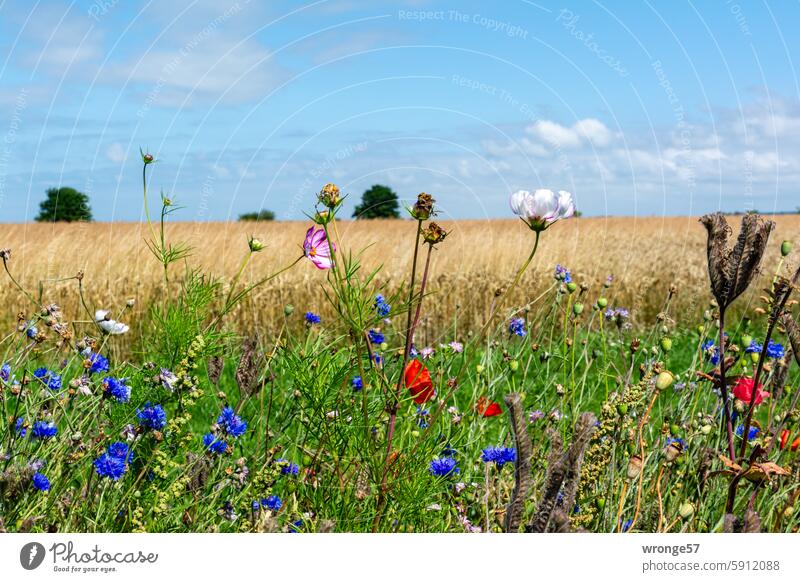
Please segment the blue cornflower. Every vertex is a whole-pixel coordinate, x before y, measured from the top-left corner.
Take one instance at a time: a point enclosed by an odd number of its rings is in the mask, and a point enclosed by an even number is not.
[[[356,375],[358,376],[353,377],[352,381],[351,382],[353,391],[361,391],[363,388],[363,382],[361,376]]]
[[[52,391],[59,391],[62,387],[62,380],[61,376],[43,367],[36,369],[33,373],[34,377],[40,381],[45,386]]]
[[[745,353],[760,353],[762,349],[763,345],[754,340],[751,340],[749,346],[745,348]]]
[[[632,519],[628,519],[622,524],[621,529],[622,532],[627,532],[633,524],[633,520]]]
[[[130,464],[133,459],[133,453],[128,445],[123,442],[117,441],[110,444],[107,449],[107,454],[115,458],[122,459],[125,463]]]
[[[96,472],[99,476],[108,478],[115,481],[121,478],[128,468],[133,459],[133,453],[128,445],[123,442],[116,441],[110,444],[107,448],[106,452],[99,456],[93,463]]]
[[[686,444],[685,440],[679,437],[668,437],[666,440],[665,445],[667,446],[673,444],[682,448],[686,448]]]
[[[719,352],[713,340],[708,340],[704,342],[701,349],[705,356],[713,365],[717,365],[719,362]]]
[[[34,438],[47,439],[55,437],[58,433],[58,429],[53,422],[37,421],[34,424],[31,430],[31,437]]]
[[[416,412],[417,416],[417,423],[420,428],[427,428],[429,425],[427,420],[430,414],[428,410],[421,407],[417,406]]]
[[[129,402],[131,395],[131,387],[126,384],[127,380],[123,378],[118,379],[110,376],[104,379],[104,388],[106,393],[120,403]]]
[[[499,467],[501,467],[506,463],[514,463],[516,460],[516,450],[512,447],[489,447],[482,450],[482,459],[484,463],[493,462]]]
[[[458,468],[456,459],[452,457],[441,457],[439,458],[434,458],[429,465],[429,473],[434,476],[448,476],[460,473],[460,469]]]
[[[572,282],[571,274],[570,270],[563,266],[557,263],[555,270],[554,279],[562,281],[567,284]]]
[[[299,519],[289,524],[288,528],[288,532],[291,533],[300,533],[302,528],[304,527],[304,523],[302,519]]]
[[[373,359],[375,363],[375,365],[379,367],[382,366],[383,362],[383,357],[379,354],[375,353],[377,354],[374,354]]]
[[[97,353],[91,353],[88,358],[91,364],[89,370],[90,373],[94,373],[109,372],[109,360],[101,354]]]
[[[210,432],[203,435],[203,443],[206,449],[216,454],[224,454],[227,450],[227,445],[225,441],[217,439],[214,434]]]
[[[254,512],[258,512],[260,508],[260,504],[258,500],[255,500],[251,502],[252,509]]]
[[[751,441],[756,438],[760,431],[759,427],[752,426],[749,428],[747,440]],[[736,435],[741,438],[743,435],[744,429],[744,425],[739,425],[736,429]]]
[[[277,511],[281,509],[282,505],[282,500],[276,495],[271,495],[266,498],[262,498],[260,502],[261,506],[268,509],[272,511]]]
[[[527,333],[525,329],[525,320],[522,318],[515,318],[510,321],[508,329],[510,334],[519,336],[520,337],[525,337]]]
[[[382,317],[386,317],[390,313],[391,307],[386,301],[382,294],[378,294],[375,298],[374,306],[378,314]]]
[[[5,362],[0,369],[0,380],[7,382],[9,381],[11,373],[11,369],[10,364]]]
[[[247,422],[237,415],[236,415],[231,407],[225,407],[217,418],[217,422],[227,435],[237,438],[245,433],[247,428]]]
[[[368,333],[369,339],[372,344],[379,345],[385,342],[385,338],[384,334],[379,331],[381,330],[374,329],[370,329]]]
[[[297,475],[299,472],[299,466],[291,462],[284,458],[277,459],[277,463],[287,463],[281,467],[281,474],[286,475]]]
[[[321,316],[310,311],[305,313],[305,318],[306,324],[310,326],[321,323]]]
[[[127,466],[123,458],[116,457],[104,452],[93,463],[96,473],[101,477],[105,477],[115,481],[119,480],[126,471],[127,470]]]
[[[141,426],[147,429],[160,430],[166,426],[167,418],[166,414],[163,408],[160,404],[153,405],[149,402],[144,405],[144,407],[136,411],[137,417]]]
[[[15,427],[18,437],[24,438],[27,432],[27,427],[25,421],[23,417],[18,417],[15,423]]]
[[[766,354],[767,357],[776,359],[783,357],[785,353],[783,345],[775,343],[773,340],[770,340],[767,345]]]
[[[46,476],[41,473],[37,472],[32,476],[32,481],[33,485],[37,490],[45,492],[51,488],[51,485],[49,481]]]
[[[36,338],[38,334],[38,328],[34,325],[32,321],[29,321],[26,325],[25,333],[28,338],[32,340]]]

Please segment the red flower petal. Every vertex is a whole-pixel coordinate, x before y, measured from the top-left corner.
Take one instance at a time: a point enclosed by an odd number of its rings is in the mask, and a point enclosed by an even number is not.
[[[404,375],[405,384],[412,396],[416,404],[422,404],[432,399],[434,395],[433,385],[430,374],[426,368],[419,360],[413,359],[407,366]]]
[[[494,402],[490,402],[484,397],[480,397],[477,402],[475,407],[476,411],[484,417],[493,417],[502,414],[502,408],[498,403]]]

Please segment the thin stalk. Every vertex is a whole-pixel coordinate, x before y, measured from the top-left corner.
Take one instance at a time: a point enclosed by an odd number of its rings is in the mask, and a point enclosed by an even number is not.
[[[723,413],[726,430],[728,445],[728,451],[732,462],[736,462],[736,457],[732,422],[728,390],[726,380],[725,357],[725,309],[720,306],[719,325],[719,330],[720,386],[723,402]]]

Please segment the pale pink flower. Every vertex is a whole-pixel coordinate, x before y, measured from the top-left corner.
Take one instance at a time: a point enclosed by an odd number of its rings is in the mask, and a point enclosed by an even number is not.
[[[522,218],[530,228],[536,231],[541,231],[563,218],[570,218],[575,212],[575,206],[571,193],[564,191],[554,192],[547,189],[538,189],[532,193],[524,190],[518,191],[511,195],[510,205],[513,212]]]
[[[329,269],[334,265],[331,256],[331,245],[328,241],[324,228],[317,229],[313,226],[307,231],[303,245],[304,253],[318,269],[323,270]],[[336,250],[334,245],[333,250]]]

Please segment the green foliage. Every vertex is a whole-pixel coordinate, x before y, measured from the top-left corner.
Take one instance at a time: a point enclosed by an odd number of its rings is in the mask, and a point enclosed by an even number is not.
[[[40,211],[35,220],[39,222],[62,222],[93,221],[88,195],[69,187],[60,188],[51,188],[46,191],[46,198],[40,204]]]
[[[361,203],[354,210],[353,217],[359,219],[400,218],[398,196],[392,189],[386,186],[376,184],[364,192]]]
[[[272,210],[263,209],[257,212],[250,212],[239,215],[239,221],[271,221],[275,219],[275,214]]]

